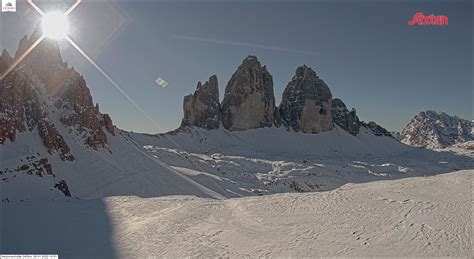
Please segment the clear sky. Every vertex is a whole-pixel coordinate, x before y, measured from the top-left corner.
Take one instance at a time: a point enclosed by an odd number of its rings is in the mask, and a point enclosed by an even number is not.
[[[400,130],[419,111],[432,109],[472,119],[473,81],[473,3],[468,1],[247,1],[84,1],[70,14],[71,38],[99,64],[160,127],[154,125],[73,49],[65,42],[61,42],[63,58],[84,75],[95,101],[99,103],[103,112],[110,113],[116,126],[128,130],[153,133],[175,129],[179,126],[182,116],[182,101],[184,96],[194,92],[197,81],[204,81],[214,74],[218,76],[221,99],[227,82],[242,60],[249,54],[256,55],[273,76],[276,100],[278,105],[283,91],[298,65],[307,64],[328,84],[334,96],[342,99],[349,108],[355,107],[361,119],[366,121],[373,120],[391,130]],[[22,35],[31,33],[40,18],[25,1],[17,0],[17,13],[1,13],[1,46],[13,54]],[[406,23],[417,13],[449,16],[449,26],[410,26]],[[43,10],[64,9],[75,1],[69,0],[64,5],[57,1],[37,1]],[[154,81],[158,76],[169,82],[166,88],[158,87]]]

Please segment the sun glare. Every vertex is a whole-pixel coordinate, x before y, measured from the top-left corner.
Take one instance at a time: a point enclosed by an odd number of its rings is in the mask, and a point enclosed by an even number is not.
[[[63,39],[67,37],[69,29],[69,21],[68,23],[67,15],[59,12],[52,12],[54,13],[49,13],[44,15],[42,19],[42,29],[44,36],[54,39]]]

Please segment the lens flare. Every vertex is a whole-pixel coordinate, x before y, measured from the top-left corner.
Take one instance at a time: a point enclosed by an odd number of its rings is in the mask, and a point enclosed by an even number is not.
[[[69,30],[69,23],[66,14],[57,12],[52,12],[54,13],[48,13],[43,16],[42,21],[42,27],[43,35],[49,38],[59,40],[59,39],[63,39],[67,37]]]

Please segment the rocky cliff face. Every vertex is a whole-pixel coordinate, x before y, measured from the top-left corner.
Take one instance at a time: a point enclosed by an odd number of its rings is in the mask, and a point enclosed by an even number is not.
[[[219,128],[221,120],[220,104],[219,99],[218,82],[217,77],[213,75],[202,85],[200,81],[198,83],[196,91],[192,94],[185,97],[183,103],[184,118],[183,118],[181,126],[195,126],[207,129],[215,129]]]
[[[330,130],[334,128],[332,116],[332,95],[328,86],[316,74],[312,69],[304,65],[297,68],[296,72],[292,79],[288,84],[283,93],[282,100],[279,108],[282,120],[287,127],[297,131],[302,131],[306,133],[316,133]]]
[[[271,75],[264,65],[263,67],[255,56],[247,56],[237,70],[232,76],[226,87],[224,97],[222,104],[222,122],[224,127],[229,130],[245,130],[272,126],[274,120],[275,102],[273,87],[273,80]]]
[[[356,114],[356,110],[354,108],[349,111],[343,101],[338,98],[332,99],[332,114],[335,125],[336,123],[340,127],[348,132],[353,135],[358,135],[361,124]]]
[[[414,146],[434,149],[445,148],[454,144],[474,140],[474,135],[472,132],[472,122],[458,117],[449,115],[443,112],[426,111],[420,113],[414,117],[402,131],[400,135],[401,141],[406,144]]]
[[[106,131],[114,135],[114,129],[110,116],[100,113],[98,106],[94,106],[90,92],[83,77],[72,68],[68,67],[67,63],[63,61],[57,44],[54,40],[45,39],[36,46],[17,66],[0,81],[0,145],[7,141],[15,141],[18,132],[31,131],[37,131],[49,153],[57,153],[62,160],[75,160],[64,137],[58,129],[58,123],[61,123],[72,131],[76,132],[78,138],[82,139],[87,146],[95,149],[104,148],[107,143]],[[21,40],[14,59],[4,50],[0,59],[0,73],[4,74],[11,65],[22,56],[25,52],[40,37],[41,33],[38,28],[29,39],[25,35]]]

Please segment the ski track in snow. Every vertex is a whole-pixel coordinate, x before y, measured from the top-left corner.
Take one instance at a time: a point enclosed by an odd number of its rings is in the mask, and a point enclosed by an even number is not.
[[[72,199],[58,200],[53,203],[29,202],[17,202],[4,204],[2,212],[3,222],[3,248],[5,252],[28,252],[59,253],[61,258],[92,256],[96,255],[127,258],[151,256],[170,257],[305,257],[328,256],[426,256],[448,256],[472,258],[472,187],[474,171],[469,170],[428,177],[416,177],[397,180],[345,185],[332,191],[300,194],[290,193],[220,200],[183,196],[171,196],[156,198],[142,198],[131,196],[110,197],[102,199],[104,209],[94,205],[98,200],[87,201]],[[98,224],[93,229],[87,226],[94,223],[80,219],[94,213],[94,220],[101,213],[105,214],[110,228],[108,236],[102,232],[108,227]],[[111,246],[102,245],[108,243],[104,238],[110,239]],[[48,231],[59,235],[46,235]]]

